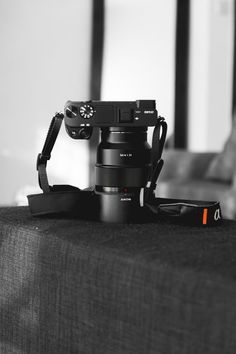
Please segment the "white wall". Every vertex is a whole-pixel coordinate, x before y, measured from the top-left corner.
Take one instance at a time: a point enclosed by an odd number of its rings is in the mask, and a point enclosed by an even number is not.
[[[233,53],[234,13],[234,0],[191,0],[191,19],[190,42],[190,56],[189,99],[189,149],[196,151],[217,151],[221,150],[231,128],[232,117],[231,113],[232,107]]]
[[[157,107],[161,115],[165,116],[169,127],[168,134],[173,131],[174,111],[174,102],[175,70],[174,62],[175,58],[176,0],[163,1],[159,0],[107,0],[106,5],[106,28],[103,73],[102,99],[111,100],[131,100],[139,98],[154,98],[157,102]],[[189,81],[189,106],[188,149],[198,151],[221,150],[231,128],[232,85],[233,71],[233,33],[234,27],[233,0],[191,0],[191,11]]]
[[[0,0],[0,45],[1,49],[0,64],[0,107],[1,111],[0,148],[0,204],[8,204],[12,203],[18,190],[25,185],[37,185],[37,180],[35,165],[36,155],[40,151],[52,116],[56,111],[61,110],[68,99],[81,100],[87,99],[89,94],[89,85],[91,22],[92,0]],[[88,167],[79,168],[87,159],[86,143],[74,141],[63,132],[55,149],[50,167],[52,182],[76,183],[84,185],[88,179]]]
[[[169,135],[173,128],[174,106],[175,33],[176,17],[176,0],[106,0],[106,26],[104,52],[102,91],[102,100],[123,100],[150,99],[156,99],[159,114],[165,116],[169,127]]]

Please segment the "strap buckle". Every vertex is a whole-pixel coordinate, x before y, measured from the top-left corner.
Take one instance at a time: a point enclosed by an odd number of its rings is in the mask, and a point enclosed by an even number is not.
[[[44,155],[41,153],[39,153],[37,157],[36,166],[37,172],[38,170],[40,165],[45,165],[45,166],[47,165],[47,161],[51,158],[51,155]]]

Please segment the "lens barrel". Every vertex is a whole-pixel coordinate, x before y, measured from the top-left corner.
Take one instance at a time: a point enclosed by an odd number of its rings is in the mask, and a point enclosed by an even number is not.
[[[95,192],[100,195],[100,220],[108,222],[134,222],[140,220],[141,207],[140,202],[140,189],[146,185],[151,168],[151,148],[147,141],[147,127],[134,128],[116,127],[110,127],[108,128],[103,128],[101,132],[101,140],[97,150],[97,162],[95,168]]]

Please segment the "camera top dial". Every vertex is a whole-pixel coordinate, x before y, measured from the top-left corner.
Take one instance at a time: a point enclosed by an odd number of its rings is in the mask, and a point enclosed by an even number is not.
[[[92,106],[88,104],[85,104],[80,107],[79,112],[82,118],[88,119],[92,117],[93,117],[94,113],[95,112],[93,107]]]
[[[78,111],[77,107],[73,105],[70,105],[66,107],[66,116],[70,118],[74,118],[77,117]]]

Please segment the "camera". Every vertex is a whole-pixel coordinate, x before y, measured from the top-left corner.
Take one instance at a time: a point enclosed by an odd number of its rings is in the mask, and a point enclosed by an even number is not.
[[[39,185],[44,193],[28,195],[28,200],[31,213],[35,216],[52,215],[66,215],[100,221],[121,223],[132,222],[153,222],[160,217],[182,221],[196,225],[214,225],[221,220],[220,202],[190,200],[155,197],[156,183],[163,166],[162,154],[167,132],[167,125],[163,117],[158,116],[155,100],[139,100],[126,102],[111,102],[95,101],[81,102],[67,101],[63,112],[57,112],[52,119],[41,153],[38,154],[36,166],[38,173]],[[64,118],[66,131],[73,139],[90,139],[94,128],[100,128],[100,140],[97,147],[97,156],[95,166],[95,181],[94,186],[82,190],[77,187],[69,185],[49,185],[46,167],[59,132]],[[147,143],[147,133],[148,127],[154,127],[152,135],[152,147]]]
[[[91,135],[93,126],[102,128],[111,127],[126,127],[133,128],[145,126],[155,126],[157,118],[157,114],[155,100],[138,100],[131,102],[112,102],[98,101],[78,102],[68,101],[65,106],[65,124],[67,132],[73,139],[89,139]]]
[[[139,220],[143,212],[142,208],[141,191],[146,185],[151,176],[153,164],[152,157],[152,150],[147,141],[147,128],[156,126],[159,118],[157,113],[155,100],[136,100],[138,101],[116,102],[94,101],[80,102],[68,101],[65,106],[64,112],[65,120],[65,128],[70,137],[77,139],[89,139],[92,134],[93,128],[100,128],[101,136],[97,149],[97,158],[95,168],[95,183],[94,192],[100,199],[99,219],[108,222],[131,222]]]

